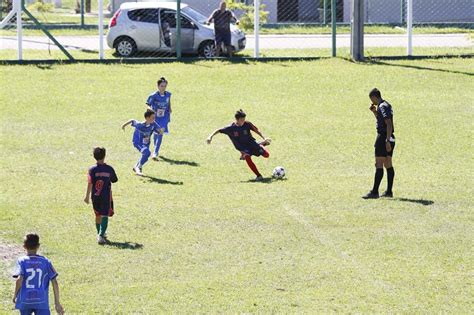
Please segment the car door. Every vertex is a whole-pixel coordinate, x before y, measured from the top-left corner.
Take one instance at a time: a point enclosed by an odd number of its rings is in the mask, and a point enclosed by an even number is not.
[[[139,50],[156,50],[160,48],[160,35],[159,22],[158,9],[150,8],[140,9],[130,10],[128,13],[128,17],[131,22],[129,25],[129,33],[136,43]]]
[[[160,14],[160,21],[163,34],[163,42],[175,52],[176,46],[176,38],[177,34],[176,25],[176,11],[168,9],[161,9]],[[181,15],[181,44],[182,52],[193,52],[194,44],[194,39],[195,25],[185,16]]]

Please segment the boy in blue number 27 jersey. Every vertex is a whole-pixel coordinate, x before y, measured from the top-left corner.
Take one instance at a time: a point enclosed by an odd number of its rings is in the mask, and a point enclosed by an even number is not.
[[[158,90],[149,96],[146,102],[147,107],[152,110],[156,113],[155,118],[155,122],[164,129],[164,133],[168,133],[168,125],[170,121],[171,111],[172,113],[170,100],[171,98],[171,93],[166,90],[168,82],[163,76],[157,82]],[[155,133],[154,138],[154,150],[152,156],[151,156],[153,160],[158,161],[158,156],[163,137],[163,135]]]
[[[137,175],[142,176],[142,169],[143,165],[147,162],[151,154],[149,147],[152,134],[161,134],[162,136],[164,130],[155,121],[155,112],[149,108],[144,114],[145,122],[139,122],[132,119],[126,122],[121,126],[124,131],[126,126],[130,125],[135,128],[132,140],[134,146],[142,155],[134,167],[133,170]]]
[[[21,315],[29,315],[34,313],[36,315],[46,315],[50,314],[48,295],[49,283],[51,282],[53,287],[55,304],[55,308],[58,314],[64,314],[64,310],[59,300],[59,287],[56,279],[58,275],[51,263],[47,258],[36,254],[40,245],[38,234],[27,234],[24,238],[24,245],[23,245],[28,255],[18,258],[15,271],[13,277],[17,279],[13,298],[13,303],[15,303],[15,308],[19,310]]]

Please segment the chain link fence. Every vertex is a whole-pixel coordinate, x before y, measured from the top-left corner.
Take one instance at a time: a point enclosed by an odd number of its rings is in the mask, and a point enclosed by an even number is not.
[[[443,55],[472,54],[473,50],[474,20],[474,0],[410,0],[412,4],[412,55],[424,55],[428,56]],[[375,56],[400,56],[407,55],[408,35],[408,7],[410,3],[408,0],[365,0],[365,29],[364,44],[366,57]],[[346,12],[346,18],[350,18],[350,12]]]
[[[229,0],[226,8],[231,11],[234,17],[223,14],[212,15],[221,5],[221,0],[182,0],[182,4],[178,11],[177,1],[148,1],[104,0],[99,8],[99,0],[23,0],[24,10],[22,14],[21,46],[18,42],[17,21],[15,16],[5,19],[13,9],[13,0],[0,0],[2,27],[0,31],[0,60],[33,60],[104,59],[108,60],[136,58],[154,59],[173,58],[212,58],[221,57],[244,58],[257,56],[261,58],[286,57],[330,57],[333,53],[333,44],[337,49],[337,56],[349,56],[350,40],[351,0],[260,0],[257,33],[254,28],[255,16],[254,0]],[[472,54],[474,27],[474,0],[413,0],[413,55],[426,55]],[[364,50],[366,56],[407,56],[407,0],[364,0]],[[99,31],[99,19],[104,29],[102,40]],[[217,23],[222,27],[218,33],[214,31]],[[226,18],[230,24],[229,29],[225,27]],[[181,19],[176,19],[179,10]],[[334,30],[337,36],[331,36]],[[216,39],[220,46],[216,48]]]

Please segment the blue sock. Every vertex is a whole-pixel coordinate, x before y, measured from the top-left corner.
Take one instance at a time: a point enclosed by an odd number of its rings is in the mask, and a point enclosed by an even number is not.
[[[147,162],[149,157],[150,157],[151,153],[149,149],[150,148],[144,148],[141,153],[142,153],[142,157],[140,159],[139,164],[138,162],[140,168]]]
[[[154,155],[157,156],[158,156],[159,150],[162,142],[163,136],[164,135],[161,135],[155,134],[154,139]]]

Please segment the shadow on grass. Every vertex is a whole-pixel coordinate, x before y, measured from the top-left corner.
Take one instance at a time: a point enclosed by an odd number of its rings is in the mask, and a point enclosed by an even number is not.
[[[44,64],[39,64],[35,66],[38,67],[36,68],[43,70],[53,70],[53,66],[52,64],[42,65]]]
[[[194,167],[198,167],[199,165],[199,163],[193,161],[179,160],[174,160],[160,155],[160,157],[161,161],[166,162],[173,165],[185,165]]]
[[[132,242],[116,242],[110,241],[106,243],[105,246],[113,247],[119,249],[128,249],[132,250],[141,249],[143,248],[143,244],[136,243]]]
[[[469,72],[453,70],[444,69],[427,67],[415,65],[398,64],[387,62],[376,60],[372,60],[365,62],[368,64],[381,65],[386,66],[397,67],[413,69],[419,70],[432,71],[439,72],[456,74],[460,74],[470,76],[474,76],[474,72]],[[406,58],[405,60],[411,60],[410,58]],[[427,58],[425,59],[429,59],[431,58]],[[385,59],[388,60],[390,59]]]
[[[428,206],[434,204],[434,201],[430,200],[421,199],[417,199],[401,198],[394,198],[393,201],[397,201],[413,203],[420,204],[426,206]]]
[[[280,179],[276,179],[272,177],[266,177],[260,180],[253,179],[245,181],[240,181],[243,183],[259,183],[268,184],[279,181],[284,181],[288,180],[286,178]]]
[[[160,184],[180,185],[181,185],[185,184],[181,181],[171,181],[151,176],[146,175],[142,175],[141,178],[145,179],[149,182]]]

